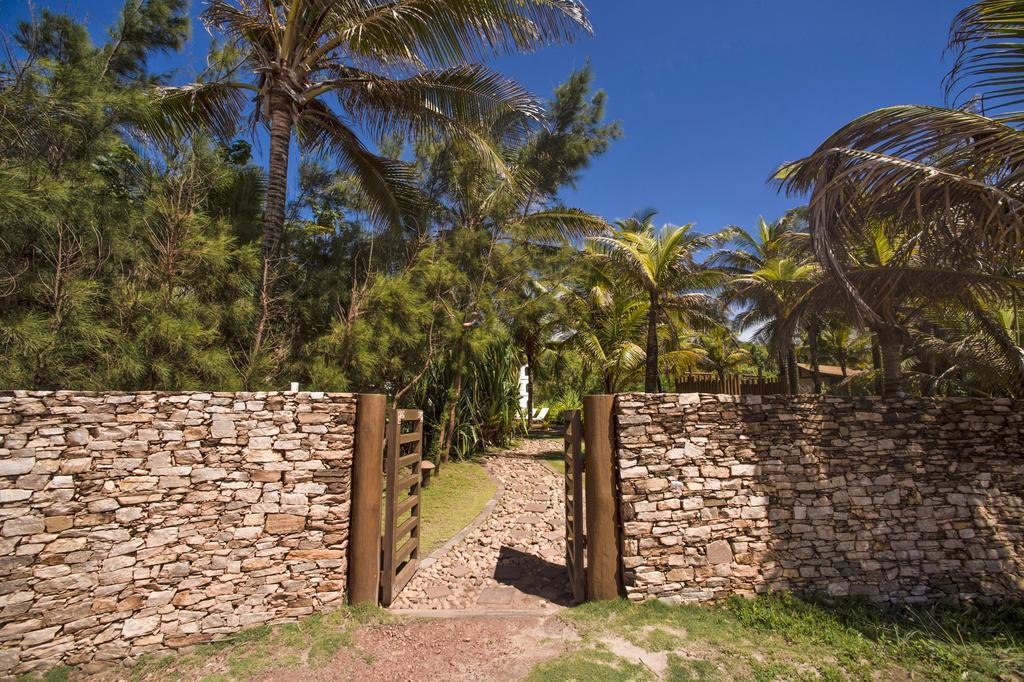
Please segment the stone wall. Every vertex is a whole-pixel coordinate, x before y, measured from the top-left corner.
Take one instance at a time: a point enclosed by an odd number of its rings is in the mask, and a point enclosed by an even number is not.
[[[204,642],[255,624],[295,618],[341,602],[345,585],[355,408],[355,396],[315,393],[128,393],[0,392],[0,677],[62,664],[96,666],[134,658],[149,651]]]
[[[1024,401],[967,399],[855,399],[807,396],[723,396],[689,395],[619,395],[616,410],[625,581],[630,599],[708,600],[775,589],[864,596],[877,601],[910,602],[937,599],[986,600],[1024,596]]]

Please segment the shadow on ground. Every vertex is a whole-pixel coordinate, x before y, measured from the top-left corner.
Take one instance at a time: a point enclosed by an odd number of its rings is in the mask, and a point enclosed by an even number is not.
[[[523,593],[540,597],[560,606],[571,606],[572,602],[568,574],[564,565],[552,563],[533,555],[504,545],[500,550],[493,578],[500,583],[514,588]]]

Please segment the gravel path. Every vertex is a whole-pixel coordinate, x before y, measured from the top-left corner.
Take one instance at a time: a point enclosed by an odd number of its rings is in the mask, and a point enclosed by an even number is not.
[[[534,456],[547,452],[561,452],[561,440],[530,439],[514,449],[486,458],[485,467],[503,488],[500,499],[492,512],[460,541],[438,557],[421,561],[420,569],[394,603],[393,608],[405,610],[486,609],[551,611],[570,603],[571,597],[564,561],[564,483],[562,478]]]

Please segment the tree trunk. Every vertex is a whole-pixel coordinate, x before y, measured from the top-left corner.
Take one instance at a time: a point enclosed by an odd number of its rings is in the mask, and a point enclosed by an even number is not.
[[[883,374],[883,385],[882,396],[887,397],[899,397],[903,395],[902,357],[903,341],[898,329],[888,327],[878,330],[879,349],[881,355]]]
[[[809,345],[810,362],[812,370],[812,376],[815,394],[822,394],[822,385],[819,367],[819,329],[817,323],[812,322],[809,326],[808,331],[809,337],[808,341]]]
[[[448,410],[438,460],[435,464],[436,468],[435,475],[440,475],[442,464],[448,464],[456,425],[456,417],[458,402],[461,396],[463,374],[461,362],[455,374],[450,398],[447,406]]]
[[[657,327],[659,315],[659,306],[658,297],[652,293],[648,314],[648,325],[646,351],[645,376],[645,393],[656,393],[658,389],[659,368],[658,359],[658,350]]]
[[[874,333],[872,341],[872,362],[874,370],[879,373],[882,371],[882,356],[877,333],[876,335]],[[883,394],[883,380],[880,375],[875,384],[876,394],[881,395]]]
[[[784,386],[788,395],[790,393],[790,389],[788,377],[788,364],[786,360],[786,354],[784,351],[780,351],[776,359],[778,366],[778,380],[780,384]]]
[[[795,346],[792,342],[787,344],[786,358],[787,356],[787,370],[789,385],[789,390],[791,395],[795,395],[799,394],[799,377]]]
[[[280,253],[284,229],[292,119],[291,104],[287,97],[275,94],[271,99],[271,123],[267,186],[264,211],[261,228],[261,264],[258,297],[258,320],[253,341],[251,362],[255,362],[262,348],[269,330],[275,270]]]

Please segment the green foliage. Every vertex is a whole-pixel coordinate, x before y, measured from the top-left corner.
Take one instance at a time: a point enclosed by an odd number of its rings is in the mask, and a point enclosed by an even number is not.
[[[553,661],[540,664],[525,678],[526,682],[561,682],[565,680],[575,680],[581,682],[620,682],[650,681],[656,679],[647,668],[638,663],[626,661],[609,652],[597,650],[582,650],[565,655]]]
[[[141,82],[154,80],[143,72],[149,54],[180,46],[187,32],[186,3],[176,0],[127,3],[108,43],[94,48],[85,30],[66,16],[44,12],[36,24],[20,26],[17,40],[26,54],[23,65],[5,65],[10,76],[0,88],[0,173],[7,181],[0,193],[0,215],[5,223],[0,256],[0,385],[7,387],[106,389],[238,387],[233,346],[251,314],[250,299],[255,266],[252,250],[238,242],[227,219],[231,212],[213,200],[226,194],[245,169],[227,164],[202,137],[146,154],[129,144],[128,127],[146,108]]]
[[[105,42],[96,46],[83,26],[69,17],[45,11],[15,35],[20,51],[0,79],[0,335],[0,387],[83,389],[196,389],[279,388],[294,380],[311,389],[387,392],[398,404],[427,408],[434,440],[446,422],[442,411],[455,404],[455,452],[466,455],[523,431],[516,381],[523,361],[536,362],[546,353],[558,300],[545,287],[567,238],[588,234],[604,223],[592,215],[560,205],[557,194],[620,134],[617,124],[604,123],[604,93],[593,92],[589,68],[575,74],[556,92],[543,126],[523,137],[499,135],[486,146],[445,143],[444,137],[397,135],[379,141],[378,150],[389,158],[415,157],[403,177],[434,198],[413,221],[380,223],[380,193],[368,192],[364,167],[354,168],[343,155],[301,158],[298,194],[289,205],[273,290],[274,323],[265,343],[254,351],[254,325],[260,317],[260,222],[268,180],[253,164],[250,143],[229,138],[214,140],[202,129],[162,128],[158,141],[138,134],[157,121],[151,87],[163,79],[147,69],[154,55],[179,48],[189,33],[185,0],[126,0]],[[217,43],[211,53],[209,79],[220,78],[246,57],[238,45]],[[543,7],[534,16],[550,18],[543,41],[563,35],[555,27],[579,26],[580,18],[554,16]],[[413,94],[395,92],[396,100],[372,105],[383,120]],[[484,71],[464,72],[466,92],[487,85]],[[198,88],[190,106],[215,106]],[[222,132],[238,129],[233,117],[212,128]],[[475,14],[447,18],[474,26]],[[379,44],[380,55],[399,48],[396,44]],[[488,9],[509,20],[503,4]]]
[[[586,604],[563,616],[582,636],[575,651],[538,669],[560,669],[568,679],[575,667],[595,654],[605,659],[605,665],[628,664],[636,654],[615,643],[625,641],[654,660],[653,654],[668,653],[666,676],[670,679],[824,679],[828,680],[865,679],[884,676],[945,680],[997,680],[1024,672],[1024,635],[1021,605],[1010,604],[995,608],[943,605],[883,607],[858,600],[801,599],[785,592],[750,598],[735,597],[718,606],[671,606],[658,602],[635,604],[623,601]],[[617,661],[606,659],[612,651],[618,651]]]
[[[508,339],[495,339],[468,358],[468,366],[463,376],[463,387],[455,403],[452,454],[462,459],[480,453],[487,447],[508,444],[515,436],[525,434],[525,421],[519,407],[518,379],[521,360],[517,350]],[[417,404],[425,411],[426,429],[435,450],[440,445],[438,436],[449,419],[452,395],[448,388],[454,384],[454,363],[436,364],[436,371],[426,374],[417,391]]]
[[[156,656],[144,656],[131,671],[130,680],[202,679],[227,682],[248,680],[272,670],[295,668],[318,670],[325,668],[341,648],[352,646],[351,633],[361,625],[392,622],[392,617],[375,607],[362,605],[310,616],[298,622],[274,626],[266,625],[248,629],[214,643],[199,646],[187,653]]]
[[[420,489],[421,505],[420,554],[423,558],[438,548],[471,523],[495,494],[496,488],[495,482],[480,463],[475,461],[446,463],[441,475],[433,477],[429,485]]]

